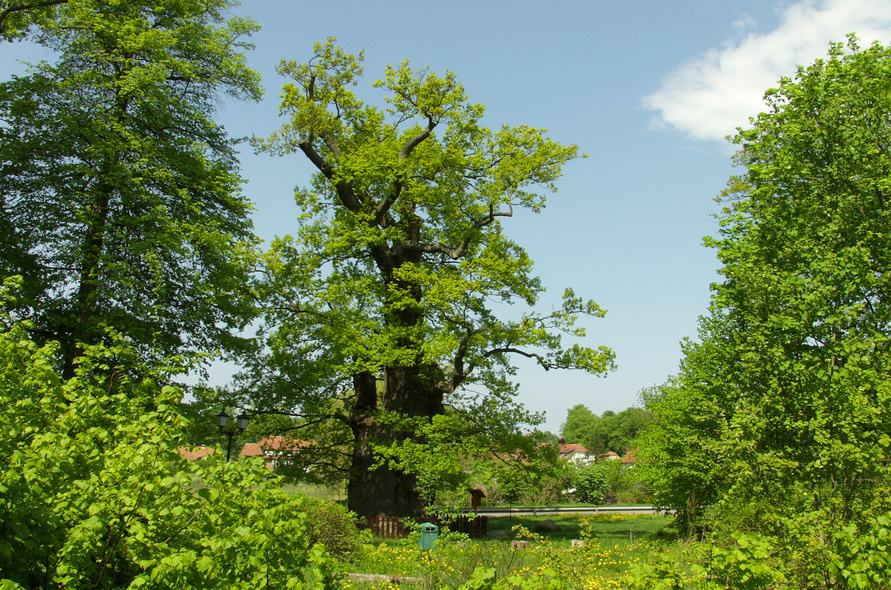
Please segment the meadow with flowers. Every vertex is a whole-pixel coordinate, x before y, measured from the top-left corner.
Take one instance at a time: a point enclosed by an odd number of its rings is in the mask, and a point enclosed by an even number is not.
[[[464,535],[442,531],[432,551],[421,549],[417,533],[406,539],[387,540],[367,538],[341,566],[345,571],[381,576],[386,578],[359,581],[343,577],[343,588],[403,588],[407,587],[504,590],[546,588],[550,589],[595,590],[625,587],[624,579],[633,566],[645,560],[673,537],[665,529],[672,519],[660,515],[638,514],[597,514],[556,517],[557,531],[537,532],[535,528],[543,518],[509,518],[491,519],[489,538],[473,541]],[[520,549],[513,541],[526,541]]]

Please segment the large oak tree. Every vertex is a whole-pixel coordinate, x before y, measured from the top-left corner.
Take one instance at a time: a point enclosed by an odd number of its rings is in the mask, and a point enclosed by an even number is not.
[[[601,308],[566,291],[561,308],[545,313],[514,311],[508,304],[533,305],[543,290],[525,251],[502,232],[502,222],[519,209],[541,210],[565,162],[577,156],[577,148],[549,140],[541,129],[505,126],[495,132],[481,125],[483,107],[468,101],[454,74],[410,69],[408,62],[387,69],[383,79],[373,85],[386,94],[387,110],[362,102],[351,89],[362,72],[362,58],[345,53],[331,41],[317,45],[309,63],[283,62],[278,71],[293,80],[284,87],[281,114],[288,118],[282,129],[257,145],[273,154],[302,156],[317,171],[312,187],[295,190],[301,214],[294,235],[274,242],[260,287],[267,299],[265,352],[246,373],[258,404],[304,414],[307,425],[327,422],[339,438],[312,455],[331,466],[339,461],[349,469],[349,507],[360,514],[418,515],[424,510],[418,480],[430,454],[471,439],[477,449],[497,438],[515,445],[521,423],[535,420],[513,401],[511,356],[523,354],[547,369],[578,368],[599,375],[610,368],[613,356],[609,349],[561,345],[561,333],[585,334],[574,322],[579,315],[601,316]]]

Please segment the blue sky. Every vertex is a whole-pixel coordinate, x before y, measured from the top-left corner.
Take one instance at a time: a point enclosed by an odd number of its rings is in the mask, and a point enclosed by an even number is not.
[[[557,433],[569,407],[583,403],[597,414],[636,405],[639,389],[660,383],[677,370],[681,339],[696,335],[697,317],[707,310],[710,283],[718,280],[715,253],[701,246],[702,237],[715,231],[716,197],[734,172],[726,136],[762,109],[761,95],[782,76],[795,74],[795,66],[825,56],[828,43],[855,31],[866,45],[876,39],[891,43],[891,2],[875,0],[835,0],[800,2],[753,0],[541,1],[513,0],[440,1],[350,0],[299,3],[293,0],[245,0],[235,13],[253,17],[261,26],[248,62],[263,75],[266,97],[260,104],[222,103],[218,117],[234,136],[267,135],[283,123],[277,116],[279,79],[273,68],[282,59],[304,61],[311,56],[312,43],[333,35],[347,52],[365,51],[365,77],[369,84],[383,74],[384,66],[409,58],[414,66],[456,71],[471,100],[486,105],[486,125],[523,124],[545,128],[558,142],[578,144],[588,158],[571,162],[543,214],[521,214],[504,221],[507,232],[528,250],[548,291],[539,308],[555,306],[566,285],[610,311],[604,319],[588,322],[588,345],[606,344],[616,351],[618,369],[604,378],[568,372],[545,372],[520,362],[520,400],[531,409],[548,413],[544,427]],[[291,232],[297,212],[292,196],[294,186],[308,184],[312,166],[297,155],[280,158],[254,154],[246,147],[242,160],[246,195],[256,203],[255,227],[264,240]],[[26,46],[5,44],[0,55],[0,79],[16,69],[13,59],[35,59]],[[227,368],[217,367],[211,382],[226,383]],[[381,101],[383,97],[367,87],[359,91],[369,101]]]

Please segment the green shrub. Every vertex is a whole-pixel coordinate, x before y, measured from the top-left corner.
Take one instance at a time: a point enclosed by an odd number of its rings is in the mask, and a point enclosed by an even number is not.
[[[605,470],[598,463],[581,467],[575,475],[574,483],[576,499],[580,502],[594,504],[598,504],[602,502],[610,489]]]
[[[332,555],[342,558],[355,551],[360,545],[362,541],[362,534],[357,527],[354,515],[343,506],[337,503],[306,497],[297,500],[297,510],[305,515],[305,523],[310,546],[318,542],[323,544]]]
[[[217,457],[193,464],[187,461],[176,451],[186,424],[178,410],[182,396],[175,388],[158,386],[139,365],[140,379],[130,379],[125,371],[108,370],[134,355],[124,343],[112,348],[85,347],[74,378],[66,380],[57,374],[57,343],[40,346],[29,338],[25,325],[15,324],[0,312],[0,416],[16,418],[0,422],[0,588],[215,588],[298,587],[304,584],[330,587],[332,562],[321,547],[312,547],[305,533],[305,514],[293,519],[293,500],[280,491],[278,478],[267,481],[269,474],[261,460],[228,463]]]

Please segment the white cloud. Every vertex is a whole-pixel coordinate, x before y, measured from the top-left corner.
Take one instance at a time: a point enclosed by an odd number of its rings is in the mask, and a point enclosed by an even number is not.
[[[757,25],[756,19],[752,16],[748,14],[742,14],[740,18],[733,22],[732,25],[734,28],[741,29],[749,28]]]
[[[886,43],[891,42],[891,3],[886,0],[805,0],[789,7],[782,14],[779,26],[770,33],[752,33],[735,42],[728,41],[723,47],[710,50],[706,55],[681,66],[667,77],[657,91],[644,99],[644,107],[658,112],[657,124],[671,126],[700,140],[722,140],[740,126],[746,126],[749,118],[764,109],[763,95],[765,90],[776,85],[781,76],[793,76],[797,65],[806,65],[826,55],[829,41],[844,41],[847,34],[854,31],[864,47],[876,40]]]

